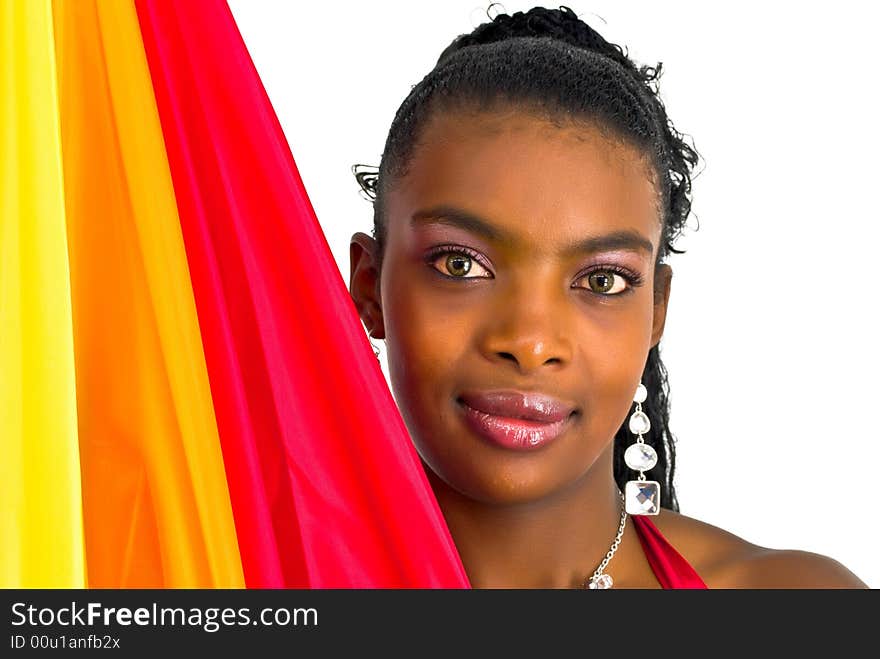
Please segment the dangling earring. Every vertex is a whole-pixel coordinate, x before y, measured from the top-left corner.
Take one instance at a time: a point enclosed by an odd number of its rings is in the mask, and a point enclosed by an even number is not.
[[[660,505],[660,484],[656,481],[645,480],[645,471],[649,470],[657,464],[657,454],[653,447],[645,443],[643,435],[649,431],[651,426],[649,418],[642,410],[642,403],[647,399],[647,388],[640,382],[633,399],[637,407],[629,419],[629,430],[638,436],[636,442],[629,446],[624,453],[624,460],[628,467],[639,472],[638,480],[630,480],[625,485],[625,502],[626,512],[632,515],[655,515],[659,513]]]
[[[380,351],[378,347],[373,343],[372,339],[368,334],[368,339],[373,349],[373,351],[376,357],[377,361],[381,361],[379,357],[380,355]]]

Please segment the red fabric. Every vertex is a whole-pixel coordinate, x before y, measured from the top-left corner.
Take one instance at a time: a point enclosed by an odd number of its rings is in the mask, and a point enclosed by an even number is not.
[[[694,569],[687,561],[663,536],[648,516],[642,515],[631,515],[645,554],[656,577],[664,589],[707,589],[706,585]]]
[[[467,577],[398,410],[371,349],[347,289],[311,205],[283,133],[226,3],[221,0],[135,1],[162,124],[193,285],[246,582],[249,587],[469,587]]]

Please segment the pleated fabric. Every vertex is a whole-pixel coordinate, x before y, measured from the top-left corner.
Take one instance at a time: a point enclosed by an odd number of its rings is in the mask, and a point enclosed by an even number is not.
[[[19,2],[4,0],[0,6],[0,227],[0,511],[0,587],[84,586],[85,580],[82,505],[71,296],[65,214],[52,8],[50,1]]]
[[[62,0],[24,3],[4,0],[0,12],[3,153],[0,246],[0,406],[3,586],[118,587],[468,587],[467,579],[446,526],[303,186],[284,136],[228,8],[223,1]]]

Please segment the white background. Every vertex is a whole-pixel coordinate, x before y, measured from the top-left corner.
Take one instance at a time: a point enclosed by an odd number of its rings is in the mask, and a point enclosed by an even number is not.
[[[880,587],[878,508],[880,504],[880,422],[878,418],[877,265],[880,225],[877,197],[880,110],[877,103],[877,16],[870,3],[838,2],[824,6],[807,3],[566,2],[608,40],[626,47],[637,62],[665,65],[659,89],[676,128],[692,137],[705,162],[694,184],[694,209],[701,227],[679,242],[689,253],[671,257],[674,279],[662,350],[672,386],[672,429],[678,440],[677,487],[682,513],[707,521],[762,546],[815,551],[839,560],[873,588]],[[378,164],[394,111],[454,37],[485,21],[488,4],[473,0],[336,2],[230,0],[229,4],[281,122],[313,204],[347,284],[351,233],[372,230],[372,208],[360,195],[349,167],[355,163]],[[503,2],[508,13],[529,8],[532,3]]]

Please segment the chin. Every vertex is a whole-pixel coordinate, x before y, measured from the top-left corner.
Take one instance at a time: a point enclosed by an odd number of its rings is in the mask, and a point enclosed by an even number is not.
[[[422,461],[430,482],[435,491],[439,488],[453,491],[461,496],[486,505],[512,505],[539,501],[564,488],[566,484],[555,482],[551,479],[540,477],[529,470],[530,473],[512,473],[500,466],[494,471],[475,473],[472,469],[434,468]]]

